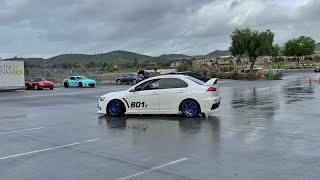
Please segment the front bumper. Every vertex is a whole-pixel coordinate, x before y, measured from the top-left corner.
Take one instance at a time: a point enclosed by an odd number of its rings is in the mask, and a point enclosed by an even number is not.
[[[39,85],[38,87],[43,89],[46,88],[54,88],[54,85]]]

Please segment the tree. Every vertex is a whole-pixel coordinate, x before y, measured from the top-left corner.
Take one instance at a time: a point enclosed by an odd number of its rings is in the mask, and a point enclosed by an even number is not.
[[[231,41],[231,46],[229,49],[234,57],[248,56],[251,63],[250,67],[250,71],[252,71],[257,57],[262,56],[271,55],[273,50],[274,34],[271,30],[267,30],[263,32],[259,32],[254,30],[248,29],[237,29],[230,35],[232,42]]]
[[[286,56],[292,56],[296,58],[297,60],[297,67],[299,67],[300,59],[301,58],[312,55],[314,53],[316,45],[315,44],[315,39],[314,41],[311,37],[301,36],[300,37],[296,39],[294,38],[290,40],[289,40],[285,43],[284,48],[283,54]]]
[[[137,59],[134,59],[132,65],[134,67],[138,67],[139,65],[139,64]]]
[[[184,62],[177,67],[177,71],[180,72],[184,71],[188,71],[192,70],[192,61],[187,61],[185,62]]]

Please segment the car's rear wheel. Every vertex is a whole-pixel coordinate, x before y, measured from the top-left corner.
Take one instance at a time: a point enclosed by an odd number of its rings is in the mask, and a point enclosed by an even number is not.
[[[135,79],[131,82],[133,82],[133,84],[137,84],[137,80]]]
[[[119,86],[121,84],[121,80],[117,79],[119,80],[116,80],[116,82]]]
[[[108,103],[107,108],[107,113],[111,115],[112,116],[120,116],[124,114],[124,105],[118,100],[112,100]]]
[[[199,115],[200,111],[200,107],[198,103],[199,102],[195,102],[197,101],[190,99],[186,99],[188,100],[184,100],[180,105],[180,110],[184,116],[189,117],[195,117]]]
[[[26,84],[25,86],[25,90],[29,90],[29,88]]]
[[[40,90],[39,89],[38,85],[35,85],[34,89],[36,90]]]
[[[55,88],[50,88],[50,90],[53,90]]]
[[[64,82],[64,87],[66,88],[70,87],[69,86],[67,82]]]

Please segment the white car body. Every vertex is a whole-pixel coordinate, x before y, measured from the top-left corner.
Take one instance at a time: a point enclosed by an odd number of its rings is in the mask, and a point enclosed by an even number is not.
[[[220,104],[219,87],[217,83],[218,79],[216,78],[211,79],[206,83],[191,77],[183,75],[163,75],[149,78],[133,86],[127,90],[116,92],[111,92],[100,97],[98,105],[99,110],[98,114],[110,114],[107,111],[108,103],[112,100],[120,100],[125,107],[125,114],[180,114],[180,105],[184,100],[189,99],[195,100],[199,104],[200,108],[199,113],[206,113],[211,110],[218,108]],[[154,81],[150,87],[153,89],[143,90],[138,90]],[[181,83],[178,85],[174,84],[174,82]],[[155,84],[159,82],[159,86]],[[154,87],[152,86],[158,86],[160,88]]]

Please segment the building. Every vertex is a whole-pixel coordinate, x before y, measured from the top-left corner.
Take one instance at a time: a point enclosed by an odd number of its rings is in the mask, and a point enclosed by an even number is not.
[[[182,61],[173,61],[175,62],[171,63],[170,67],[173,68],[175,68],[181,65],[182,63]]]
[[[194,68],[199,68],[208,66],[212,66],[213,62],[213,60],[211,59],[203,59],[201,60],[196,60],[192,61],[192,64]]]

